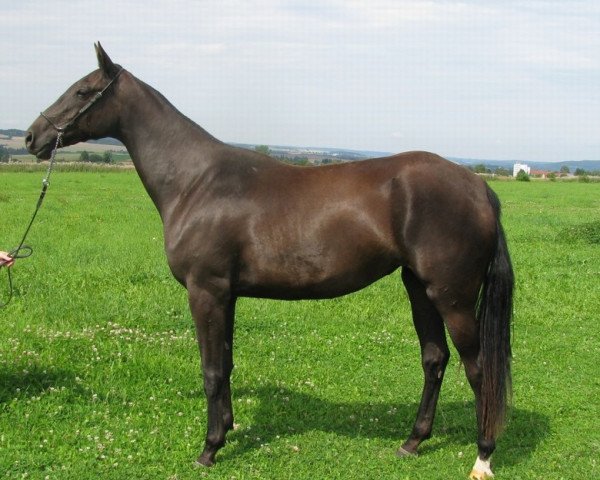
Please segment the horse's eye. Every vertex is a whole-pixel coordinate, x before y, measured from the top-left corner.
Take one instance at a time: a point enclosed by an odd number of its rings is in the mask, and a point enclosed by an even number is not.
[[[85,98],[90,94],[90,90],[88,89],[79,89],[76,93],[76,95],[80,98]]]

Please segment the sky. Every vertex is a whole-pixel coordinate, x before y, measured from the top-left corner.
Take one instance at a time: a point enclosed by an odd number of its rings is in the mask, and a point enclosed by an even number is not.
[[[3,1],[0,10],[0,128],[27,128],[38,114],[52,103],[68,86],[97,67],[93,43],[99,40],[113,60],[160,91],[181,111],[222,141],[255,144],[327,147],[393,152],[427,150],[449,157],[506,160],[555,161],[600,159],[600,2],[593,0],[472,1],[336,0],[307,1],[251,0],[118,0],[31,0]]]

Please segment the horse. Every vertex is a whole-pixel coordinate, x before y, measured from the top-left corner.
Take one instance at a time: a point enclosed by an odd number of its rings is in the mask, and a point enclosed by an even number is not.
[[[381,158],[311,167],[289,165],[261,153],[224,144],[177,110],[162,94],[113,62],[98,42],[95,47],[99,67],[72,85],[29,126],[25,141],[27,149],[40,159],[48,159],[58,141],[65,146],[90,139],[113,137],[125,144],[139,176],[163,223],[165,255],[174,278],[186,288],[198,340],[207,408],[207,426],[204,447],[196,462],[210,467],[234,424],[230,380],[233,364],[234,315],[238,297],[282,299],[325,299],[352,293],[399,269],[410,301],[414,326],[420,342],[424,385],[412,432],[397,451],[398,457],[416,455],[419,445],[430,437],[440,389],[449,356],[446,329],[460,357],[475,398],[478,454],[469,478],[481,480],[493,476],[490,459],[506,419],[511,383],[511,348],[510,335],[514,276],[504,231],[500,221],[500,201],[484,180],[465,168],[429,152],[409,152]]]

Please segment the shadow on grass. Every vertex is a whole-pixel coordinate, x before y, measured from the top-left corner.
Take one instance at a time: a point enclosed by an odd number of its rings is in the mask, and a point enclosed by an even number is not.
[[[67,388],[72,391],[73,389],[80,390],[76,385],[74,375],[70,371],[51,369],[42,369],[38,367],[31,367],[30,369],[10,370],[0,371],[0,404],[6,403],[15,398],[24,396],[28,397],[33,396],[37,396],[51,388],[59,389],[63,387]]]
[[[219,455],[223,460],[259,448],[260,444],[312,431],[326,432],[353,438],[388,439],[398,448],[411,431],[419,403],[400,404],[378,403],[352,403],[332,402],[307,393],[273,386],[254,389],[236,389],[237,397],[250,397],[258,400],[249,436],[247,430],[236,430],[228,434],[228,439],[238,442],[235,448],[226,450]],[[495,458],[496,464],[507,466],[518,464],[533,454],[539,444],[550,432],[550,422],[547,416],[524,409],[512,407],[505,433],[499,438]],[[467,445],[475,445],[477,437],[474,402],[445,402],[440,399],[432,437],[438,439],[433,446],[427,440],[420,446],[419,455],[423,456],[432,451],[454,445],[457,451]]]

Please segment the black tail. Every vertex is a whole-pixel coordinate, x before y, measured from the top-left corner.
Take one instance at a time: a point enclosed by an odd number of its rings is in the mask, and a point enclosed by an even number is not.
[[[503,229],[500,220],[500,203],[498,197],[488,186],[488,197],[496,215],[497,242],[495,252],[490,262],[481,292],[477,312],[480,328],[480,338],[482,377],[481,397],[482,403],[480,423],[485,439],[495,439],[503,428],[511,387],[511,326],[513,299],[514,275]]]

